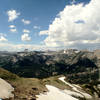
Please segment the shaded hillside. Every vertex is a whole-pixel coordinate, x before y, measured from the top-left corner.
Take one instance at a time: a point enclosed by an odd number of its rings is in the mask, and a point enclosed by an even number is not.
[[[100,63],[98,58],[97,57],[93,52],[81,51],[82,52],[68,54],[60,53],[54,53],[50,55],[46,55],[42,53],[38,52],[34,53],[21,53],[9,55],[10,54],[4,55],[6,56],[1,55],[0,58],[0,66],[3,68],[0,68],[0,77],[8,81],[15,89],[14,93],[15,95],[16,100],[21,100],[29,98],[33,97],[31,98],[34,100],[36,99],[35,95],[39,94],[39,93],[47,91],[46,87],[45,89],[45,84],[48,83],[52,84],[53,82],[53,85],[60,87],[63,89],[62,85],[60,85],[61,84],[58,80],[52,81],[50,77],[50,80],[45,79],[51,76],[63,75],[62,74],[66,76],[66,80],[72,83],[77,84],[81,84],[85,90],[93,95],[95,95],[96,94],[99,98],[99,89],[98,85],[99,83],[98,78],[99,74],[98,70]],[[36,79],[36,78],[40,78],[40,79]],[[35,77],[34,78],[34,79],[31,78]],[[42,77],[44,79],[41,79]],[[25,78],[20,78],[23,77]],[[59,84],[59,86],[57,85]],[[4,70],[5,69],[7,70]],[[15,74],[12,74],[13,73]],[[96,83],[98,84],[95,84]]]
[[[83,77],[83,78],[87,77],[88,80],[90,80],[90,74],[92,78],[91,79],[98,79],[98,73],[99,59],[95,56],[93,52],[83,51],[81,51],[77,53],[74,52],[70,54],[65,53],[67,54],[57,52],[50,55],[48,54],[46,55],[40,52],[30,53],[32,52],[26,53],[21,53],[10,55],[4,56],[0,56],[0,66],[1,66],[6,69],[18,75],[23,77],[27,77],[31,78],[34,77],[39,78],[43,78],[51,76],[64,74],[71,78],[71,77],[77,79],[75,78],[79,78]]]
[[[0,78],[1,78],[8,81],[13,81],[18,79],[19,77],[16,75],[2,68],[0,68]]]

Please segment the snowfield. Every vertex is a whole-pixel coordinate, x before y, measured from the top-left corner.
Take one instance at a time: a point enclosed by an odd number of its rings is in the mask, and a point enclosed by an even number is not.
[[[37,95],[37,100],[80,100],[76,98],[75,98],[76,97],[78,97],[90,99],[92,98],[92,96],[84,92],[80,91],[80,89],[83,89],[79,86],[74,84],[71,84],[67,82],[63,79],[65,79],[65,77],[60,77],[59,80],[60,80],[73,89],[71,90],[66,90],[68,89],[62,90],[61,90],[55,87],[50,85],[46,85],[46,86],[49,91],[50,92],[48,92],[45,94],[43,94]],[[76,96],[74,97],[72,97],[74,96]]]
[[[65,78],[66,77],[62,77],[58,79],[60,80],[69,86],[75,91],[80,92],[76,87],[69,83],[64,80]]]
[[[50,92],[47,92],[46,96],[45,94],[41,94],[36,97],[38,97],[37,100],[79,100],[67,94],[61,90],[55,87],[50,85],[46,85],[46,86],[49,91]]]
[[[91,99],[92,97],[92,96],[86,93],[79,90],[78,89],[78,88],[83,89],[79,86],[74,84],[74,85],[69,83],[64,80],[66,78],[64,77],[60,77],[59,80],[60,80],[69,86],[75,91],[73,92],[74,91],[65,90],[66,93],[72,95],[76,96],[76,97],[80,96],[78,97],[85,97],[83,98]]]
[[[12,91],[14,91],[14,88],[8,83],[4,80],[0,78],[0,98],[3,99],[13,97],[15,96],[12,94]]]

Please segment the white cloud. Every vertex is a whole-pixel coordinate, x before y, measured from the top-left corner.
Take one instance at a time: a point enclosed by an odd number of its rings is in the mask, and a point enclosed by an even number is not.
[[[24,29],[23,32],[26,33],[30,33],[30,31],[26,29]]]
[[[10,29],[11,32],[17,32],[17,29],[15,27],[14,29]]]
[[[16,26],[14,25],[9,25],[10,31],[10,32],[14,32],[12,33],[17,32]]]
[[[22,19],[22,22],[26,25],[30,24],[31,22],[28,20]]]
[[[7,35],[3,33],[0,33],[0,42],[4,42],[8,41],[6,38]]]
[[[39,35],[48,35],[49,30],[48,32],[48,30],[43,30],[45,31],[40,31]]]
[[[0,42],[0,50],[5,51],[23,51],[24,49],[35,50],[46,50],[47,49],[44,45],[40,45],[30,44],[20,44],[6,43]]]
[[[30,41],[31,39],[31,37],[29,37],[29,34],[25,33],[21,36],[22,41]]]
[[[23,51],[24,49],[35,50],[59,50],[59,48],[46,47],[45,45],[41,45],[29,44],[18,44],[8,43],[0,42],[0,50],[5,51]],[[95,49],[99,48],[100,46],[100,44],[96,44],[96,47],[95,44],[88,44],[87,47],[89,46],[90,48]],[[79,46],[83,47],[85,45],[77,44],[77,46]]]
[[[42,27],[38,26],[33,26],[34,29],[40,29]]]
[[[10,10],[6,12],[8,13],[7,14],[9,18],[8,19],[9,23],[11,21],[13,21],[18,18],[18,16],[21,14],[16,12],[18,11],[14,10]]]
[[[84,45],[91,45],[100,43],[100,13],[99,15],[100,7],[100,0],[91,0],[90,3],[84,6],[83,4],[73,5],[66,6],[63,11],[60,12],[52,23],[53,24],[49,25],[49,29],[46,31],[42,31],[41,30],[40,35],[48,35],[44,41],[45,45],[49,47],[51,46],[54,47],[72,47],[79,46],[78,44]],[[77,47],[79,48],[81,47]]]
[[[4,36],[0,36],[0,42],[4,42],[8,41]]]
[[[17,26],[13,25],[9,25],[9,28],[15,28]]]

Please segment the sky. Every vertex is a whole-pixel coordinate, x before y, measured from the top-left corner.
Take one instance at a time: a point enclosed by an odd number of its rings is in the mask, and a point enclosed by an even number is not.
[[[3,51],[3,50],[7,51],[18,51],[26,49],[33,50],[54,50],[71,48],[82,49],[99,49],[100,45],[100,13],[99,15],[100,7],[100,0],[1,0],[0,5],[0,50]]]

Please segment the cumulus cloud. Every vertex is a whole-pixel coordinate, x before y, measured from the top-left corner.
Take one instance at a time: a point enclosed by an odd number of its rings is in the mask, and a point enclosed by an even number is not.
[[[9,28],[15,28],[17,26],[13,25],[9,25]]]
[[[50,31],[46,30],[42,30],[44,31],[40,31],[39,35],[48,35],[48,32]]]
[[[18,18],[18,16],[21,14],[19,13],[15,10],[9,10],[8,12],[7,10],[8,20],[9,22],[13,21]]]
[[[4,51],[8,50],[6,51],[23,51],[24,49],[35,50],[59,50],[60,48],[56,48],[48,47],[48,49],[45,45],[41,45],[29,44],[20,44],[6,43],[8,42],[4,43],[5,42],[0,42],[0,50]],[[93,44],[88,44],[87,47],[89,46],[91,49],[96,49],[100,47],[100,44],[96,44],[96,46]],[[85,44],[81,45],[82,44],[77,44],[77,48],[79,45],[83,50],[84,48],[83,49],[84,45]],[[74,46],[75,46],[75,45],[74,44]],[[61,49],[62,49],[63,48],[61,48]]]
[[[17,32],[17,29],[15,27],[14,29],[10,29],[10,32]]]
[[[30,24],[31,22],[28,20],[22,19],[22,22],[26,25]]]
[[[30,31],[26,29],[24,29],[23,32],[26,33],[30,33]]]
[[[34,29],[40,29],[42,27],[38,26],[33,26]]]
[[[14,25],[9,25],[10,31],[10,32],[14,32],[12,33],[17,32],[16,26]]]
[[[8,41],[6,37],[7,35],[3,33],[0,33],[0,42],[4,42]]]
[[[6,43],[0,42],[0,50],[2,50],[7,51],[5,50],[10,51],[23,51],[24,49],[35,50],[46,50],[47,49],[44,45],[40,45],[30,44],[20,44]]]
[[[31,37],[29,37],[29,34],[25,33],[21,36],[22,41],[30,41],[31,39]]]
[[[100,0],[92,0],[86,5],[82,4],[72,5],[67,5],[64,9],[63,11],[59,12],[59,13],[52,23],[51,25],[50,23],[48,30],[46,31],[42,31],[41,30],[40,35],[48,35],[44,41],[45,45],[49,47],[49,46],[56,47],[69,47],[73,46],[73,47],[77,46],[78,43],[82,44],[86,44],[84,46],[88,44],[95,44],[100,43],[100,13],[99,15],[100,7]]]
[[[4,42],[8,40],[4,37],[2,35],[0,38],[0,42]]]

